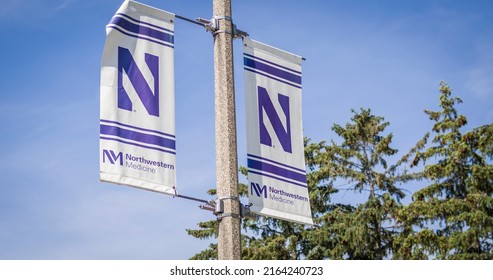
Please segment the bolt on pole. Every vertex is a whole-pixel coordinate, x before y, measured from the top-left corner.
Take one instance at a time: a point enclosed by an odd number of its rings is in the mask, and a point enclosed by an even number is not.
[[[231,18],[231,0],[213,0],[213,17],[218,21],[218,29],[214,34],[214,75],[215,97],[215,128],[216,150],[216,185],[218,197],[238,198],[239,194],[238,187],[238,173],[235,105],[233,62],[233,26]],[[237,260],[241,259],[240,219],[240,204],[238,199],[226,199],[224,202],[224,213],[228,214],[221,218],[219,222],[218,259],[223,260]]]

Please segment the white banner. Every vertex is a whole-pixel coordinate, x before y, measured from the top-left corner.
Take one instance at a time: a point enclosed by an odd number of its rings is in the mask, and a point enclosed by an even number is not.
[[[252,212],[304,224],[313,224],[310,206],[305,167],[303,135],[302,131],[301,90],[301,57],[286,52],[258,42],[244,38],[244,63],[247,124],[247,139],[249,194],[249,201],[253,204],[251,208]]]
[[[100,98],[100,180],[126,185],[174,195],[176,177],[175,123],[174,100],[174,15],[133,1],[125,1],[106,27],[107,38],[102,60]]]

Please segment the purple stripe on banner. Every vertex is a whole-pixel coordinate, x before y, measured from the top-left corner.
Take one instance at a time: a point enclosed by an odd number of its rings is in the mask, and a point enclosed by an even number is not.
[[[108,25],[107,28],[112,28],[128,36],[140,39],[146,40],[151,42],[156,43],[160,45],[172,48],[174,48],[175,47],[171,44],[156,40],[141,36],[135,35],[131,33],[127,32],[120,28],[116,26],[114,26]]]
[[[113,121],[108,120],[100,119],[100,123],[101,122],[112,124],[115,124],[126,127],[143,131],[159,134],[165,136],[172,138],[176,138],[175,135],[165,133],[158,131],[147,129],[142,128],[125,124],[119,122]]]
[[[306,184],[306,174],[302,174],[291,171],[283,168],[266,163],[251,159],[247,159],[247,165],[250,170],[250,168],[254,169],[267,172],[278,176],[284,177],[284,178],[293,180]]]
[[[122,143],[139,147],[153,150],[160,151],[162,152],[176,155],[176,152],[168,150],[161,149],[154,147],[147,146],[131,142],[126,141],[119,139],[112,138],[100,136],[100,139],[114,141]]]
[[[246,53],[244,53],[244,56],[247,56],[255,59],[258,60],[268,63],[277,67],[285,69],[289,71],[291,71],[297,73],[301,75],[302,73],[299,71],[283,66],[272,62],[265,59],[260,58]]]
[[[302,87],[298,85],[289,83],[285,81],[274,77],[261,72],[256,71],[253,69],[252,69],[245,67],[244,69],[251,72],[264,76],[269,78],[280,82],[291,86],[297,88],[301,89]]]
[[[174,36],[164,32],[148,27],[133,23],[121,17],[113,17],[109,24],[112,24],[120,27],[127,31],[143,35],[149,36],[149,37],[173,44],[174,42]]]
[[[272,160],[250,154],[247,154],[247,157],[249,157],[272,163],[283,166],[287,168],[289,168],[302,173],[306,174],[306,170],[298,168],[288,165]]]
[[[275,67],[266,64],[258,61],[256,61],[247,57],[244,57],[244,66],[259,70],[261,71],[277,77],[291,82],[296,84],[301,85],[301,76],[299,75],[293,74]]]
[[[307,188],[307,187],[306,183],[305,185],[297,183],[280,178],[267,174],[260,172],[254,171],[249,169],[248,172],[249,173],[255,174],[268,177],[281,181],[295,185],[302,187]]]
[[[138,23],[139,24],[143,25],[147,25],[151,27],[165,31],[165,32],[174,33],[174,31],[160,26],[145,22],[138,20],[127,15],[122,13],[117,13],[116,15],[124,17],[134,21]]]
[[[158,136],[143,133],[129,130],[119,127],[100,124],[100,133],[102,134],[115,136],[123,138],[140,142],[146,144],[150,144],[160,146],[164,148],[175,149],[175,140],[172,140]]]

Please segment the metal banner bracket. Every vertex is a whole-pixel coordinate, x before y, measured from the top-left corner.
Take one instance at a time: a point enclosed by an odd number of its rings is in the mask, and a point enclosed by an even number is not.
[[[215,202],[216,210],[214,213],[217,217],[218,220],[222,220],[221,219],[226,217],[243,218],[247,219],[250,218],[256,218],[256,214],[255,216],[251,211],[250,208],[252,205],[251,203],[247,205],[242,204],[240,200],[239,201],[239,197],[228,196],[226,197],[219,197]],[[224,210],[224,200],[229,200],[233,200],[238,202],[240,207],[240,214],[230,213],[225,213]]]
[[[250,36],[245,32],[236,28],[236,25],[232,23],[232,18],[227,16],[216,16],[209,20],[202,18],[197,18],[196,21],[200,23],[205,27],[207,32],[208,31],[210,32],[214,35],[221,33],[225,33],[230,34],[235,38],[240,38]],[[221,20],[226,20],[231,22],[232,26],[232,30],[223,29],[225,30],[223,30],[219,29],[219,21]]]
[[[180,198],[194,201],[204,203],[198,207],[203,210],[211,211],[217,218],[219,220],[226,217],[230,217],[250,219],[258,217],[253,213],[252,213],[250,208],[252,205],[251,203],[247,205],[242,204],[239,198],[240,197],[228,196],[219,197],[215,200],[206,200],[188,196],[178,194],[175,187],[173,187],[174,193],[173,198]],[[240,214],[230,213],[224,213],[224,200],[233,200],[238,202],[240,207]]]

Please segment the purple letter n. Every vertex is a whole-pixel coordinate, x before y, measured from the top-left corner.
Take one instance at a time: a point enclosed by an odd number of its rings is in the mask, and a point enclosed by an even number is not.
[[[278,94],[278,100],[283,112],[286,118],[286,129],[285,129],[279,116],[276,111],[272,101],[269,96],[268,92],[265,88],[258,86],[258,101],[259,115],[260,137],[260,142],[265,145],[272,146],[272,140],[265,125],[264,120],[264,116],[263,112],[265,111],[266,114],[271,123],[275,133],[280,142],[282,147],[285,152],[292,153],[291,136],[290,122],[289,101],[289,97],[284,95]]]
[[[132,111],[132,103],[123,85],[123,72],[124,70],[149,115],[151,115],[159,117],[159,73],[158,69],[159,63],[159,57],[151,54],[145,53],[145,61],[154,79],[154,94],[134,60],[129,50],[125,48],[119,47],[118,50],[118,108],[130,111]]]

